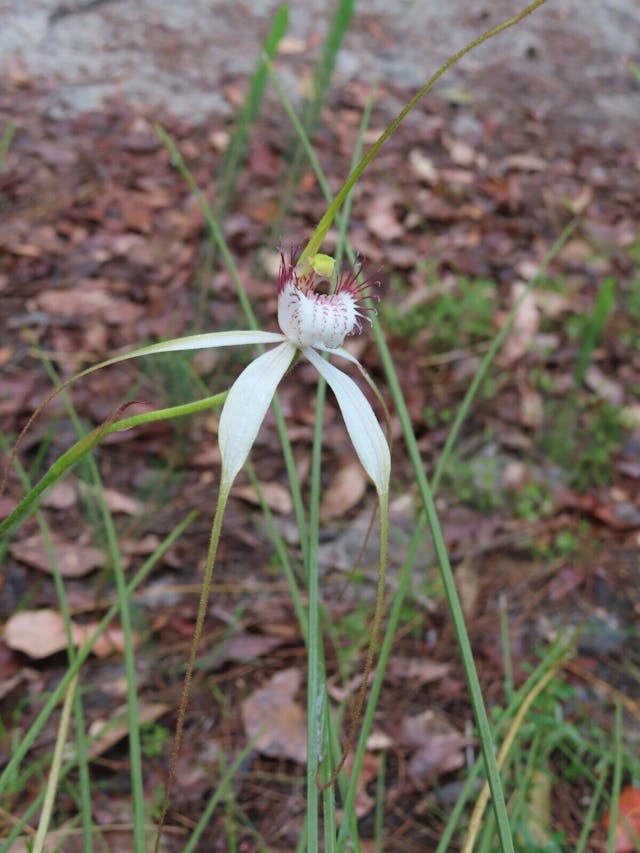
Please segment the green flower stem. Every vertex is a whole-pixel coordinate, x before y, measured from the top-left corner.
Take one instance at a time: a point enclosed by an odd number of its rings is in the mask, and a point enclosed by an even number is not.
[[[225,240],[222,230],[208,203],[172,139],[160,125],[156,125],[155,129],[171,155],[172,161],[193,193],[200,207],[212,237],[232,277],[240,304],[249,326],[253,330],[259,329],[259,325],[241,281],[233,258]],[[307,551],[308,545],[307,522],[293,453],[279,399],[276,393],[272,405],[275,416],[293,501],[297,527],[299,531],[304,563],[308,573],[309,556]],[[269,61],[265,57],[265,67],[269,69]]]
[[[210,536],[210,540],[191,647],[183,684],[167,779],[153,853],[158,853],[176,771],[177,761],[182,741],[186,713],[195,662],[206,616],[212,578],[221,532],[224,515],[230,492],[231,484],[224,488],[220,485]]]
[[[396,130],[404,119],[408,115],[442,75],[468,53],[487,40],[518,23],[545,2],[545,0],[535,0],[521,12],[507,21],[491,29],[472,41],[445,62],[409,102],[376,141],[349,176],[337,194],[318,224],[309,241],[300,256],[300,262],[317,253],[338,211],[350,191],[359,179],[366,168],[376,155],[382,146]]]
[[[43,707],[20,744],[15,747],[7,764],[0,775],[0,796],[12,781],[20,764],[32,746],[72,680],[78,673],[99,639],[120,610],[121,602],[117,600],[109,609],[88,641],[78,650],[76,658],[70,665],[56,687],[50,693]],[[127,601],[146,578],[162,556],[166,553],[198,514],[193,511],[176,527],[156,550],[143,564],[125,590]]]
[[[53,756],[42,810],[36,835],[33,844],[32,853],[44,853],[46,838],[56,796],[65,746],[69,728],[74,697],[77,687],[78,675],[76,674],[68,685],[59,724]]]
[[[533,278],[520,298],[513,307],[509,315],[485,356],[470,386],[460,407],[444,448],[439,458],[435,473],[433,495],[439,483],[452,449],[478,389],[506,336],[523,300],[544,273],[548,265],[565,243],[573,229],[573,225],[568,225],[550,250],[537,273]],[[331,209],[333,205],[329,187],[310,142],[288,98],[271,69],[269,69],[285,109],[302,140],[310,161]],[[395,373],[379,324],[375,322],[374,331],[381,356],[385,351],[388,366]],[[362,729],[362,734],[356,752],[356,761],[361,753],[360,764],[364,756],[365,736],[371,723],[365,714]],[[426,502],[416,526],[416,541],[421,536],[427,516]],[[377,696],[372,688],[368,709],[376,706]],[[446,586],[457,596],[449,565],[449,582]],[[458,601],[458,622],[466,635],[466,630]],[[405,433],[410,433],[415,445],[415,439],[407,414],[407,421]],[[396,627],[390,623],[385,638],[392,638]],[[483,751],[485,756],[489,753],[493,755],[491,739]],[[346,825],[343,824],[340,839],[342,843],[346,843]],[[386,662],[386,656],[383,661],[384,644],[379,666]],[[425,482],[422,464],[420,460],[419,468]],[[401,400],[402,396],[396,379],[396,386]],[[354,779],[358,778],[354,766]],[[477,684],[477,675],[474,668],[475,680]],[[350,806],[346,803],[346,814]],[[353,252],[349,253],[353,261]],[[494,782],[498,773],[494,773]],[[442,572],[446,571],[441,564]],[[433,508],[433,500],[431,496],[431,504]],[[467,637],[467,647],[470,651]],[[486,711],[484,715],[486,721]]]
[[[184,416],[208,409],[222,404],[226,398],[228,391],[189,403],[140,414],[102,425],[83,437],[59,457],[36,485],[31,488],[8,517],[0,525],[0,536],[6,533],[35,510],[37,500],[44,491],[66,474],[107,436],[113,433],[120,432],[140,425],[166,419]]]
[[[307,717],[307,853],[319,853],[319,832],[318,817],[319,811],[318,768],[323,745],[323,711],[325,707],[324,684],[324,660],[320,619],[319,571],[318,559],[320,487],[321,483],[321,459],[324,403],[326,396],[326,382],[319,376],[316,398],[316,407],[312,453],[308,539],[309,560],[307,581],[309,638],[308,647]]]

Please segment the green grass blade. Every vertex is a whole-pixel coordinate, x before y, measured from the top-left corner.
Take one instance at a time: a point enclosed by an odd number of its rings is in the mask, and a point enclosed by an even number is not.
[[[616,846],[616,832],[618,825],[618,818],[619,802],[622,783],[623,755],[622,724],[622,705],[617,701],[615,712],[614,735],[614,753],[613,782],[611,794],[611,802],[609,828],[607,840],[607,853],[614,853]]]
[[[236,774],[254,747],[254,741],[250,740],[244,748],[238,755],[223,775],[218,784],[213,795],[209,800],[198,821],[187,843],[184,848],[183,853],[192,853],[196,850],[196,846],[206,828],[216,808],[232,784]]]
[[[594,308],[586,323],[582,333],[580,348],[574,375],[576,385],[581,385],[584,379],[595,349],[601,339],[607,320],[615,302],[615,294],[616,282],[614,278],[608,277],[603,282],[598,292]]]
[[[601,803],[604,787],[608,778],[608,765],[601,769],[600,774],[587,811],[576,847],[575,853],[584,853],[591,833],[595,823],[595,815]]]
[[[4,130],[0,139],[0,170],[2,169],[12,141],[15,131],[15,125],[10,123]]]

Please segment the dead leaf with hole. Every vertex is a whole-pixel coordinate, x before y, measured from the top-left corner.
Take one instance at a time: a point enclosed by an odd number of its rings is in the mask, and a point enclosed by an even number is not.
[[[270,757],[290,760],[303,765],[306,761],[306,728],[304,714],[300,705],[294,698],[300,686],[301,675],[298,669],[291,668],[277,673],[264,688],[254,691],[242,704],[242,716],[247,736],[253,740],[257,750]]]
[[[92,546],[66,541],[59,535],[51,534],[52,544],[59,570],[63,577],[75,578],[84,576],[103,565],[104,557],[103,552]],[[10,553],[17,560],[33,568],[52,574],[53,570],[48,550],[40,533],[36,533],[29,537],[10,546]]]

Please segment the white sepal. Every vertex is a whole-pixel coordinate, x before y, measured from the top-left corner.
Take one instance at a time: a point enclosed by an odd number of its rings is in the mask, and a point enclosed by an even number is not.
[[[335,395],[343,416],[348,433],[362,465],[374,483],[379,494],[386,494],[389,488],[390,468],[390,452],[386,439],[370,404],[355,382],[347,375],[322,358],[319,354],[309,347],[303,350],[305,357],[312,363],[327,382]]]
[[[185,351],[207,348],[254,344],[267,344],[276,343],[284,340],[284,336],[280,333],[270,332],[259,330],[243,330],[212,333],[207,333],[192,335],[155,343],[117,357],[113,360],[124,360],[149,354],[173,351]]]
[[[297,349],[290,341],[285,341],[275,348],[254,359],[242,372],[234,382],[225,401],[220,420],[218,437],[222,460],[221,489],[228,490],[245,462],[252,447],[278,385],[291,363]]]

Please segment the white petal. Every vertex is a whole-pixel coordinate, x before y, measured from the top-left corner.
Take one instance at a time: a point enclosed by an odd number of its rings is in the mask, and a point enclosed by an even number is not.
[[[280,333],[268,332],[260,330],[242,330],[192,335],[160,342],[150,345],[116,357],[114,361],[118,361],[149,354],[173,351],[182,351],[229,346],[256,344],[268,344],[282,341],[285,337]]]
[[[387,493],[389,488],[390,466],[390,451],[385,437],[371,406],[362,392],[351,378],[324,359],[311,348],[306,348],[302,352],[316,368],[333,390],[340,408],[351,440],[362,465],[373,481],[380,495]]]
[[[292,343],[286,341],[279,346],[257,357],[244,369],[233,384],[225,401],[219,424],[219,443],[222,459],[221,489],[228,491],[247,458],[277,387],[289,366],[297,349]]]

